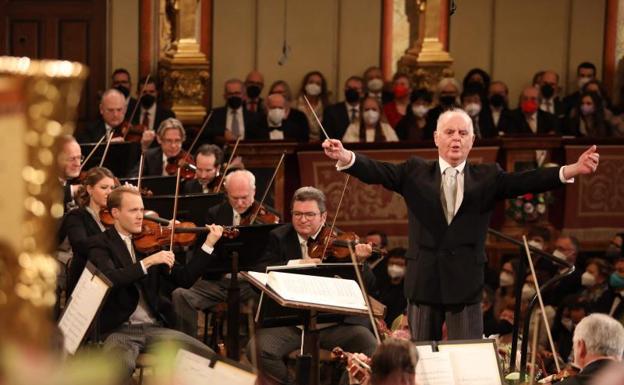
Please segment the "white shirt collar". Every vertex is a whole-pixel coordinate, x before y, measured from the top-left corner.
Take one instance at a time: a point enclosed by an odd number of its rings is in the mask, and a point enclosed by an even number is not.
[[[441,157],[438,158],[439,161],[439,165],[441,173],[442,175],[448,167],[452,167],[450,164]],[[462,174],[466,164],[466,160],[464,160],[464,161],[454,168],[461,174],[461,172]]]
[[[321,225],[318,230],[311,238],[315,240],[316,240],[319,234],[323,228],[323,225]],[[303,242],[307,242],[307,239],[302,237],[298,232],[297,234],[299,241],[299,243],[302,244]]]

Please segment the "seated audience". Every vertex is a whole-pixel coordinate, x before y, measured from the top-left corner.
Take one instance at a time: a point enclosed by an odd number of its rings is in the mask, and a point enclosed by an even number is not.
[[[395,319],[406,310],[407,301],[403,293],[403,282],[405,274],[406,262],[405,255],[407,251],[403,248],[396,248],[388,251],[386,275],[381,280],[377,280],[377,287],[379,291],[379,301],[386,306],[386,314],[385,321],[387,325],[392,325]]]
[[[433,134],[436,122],[431,121],[428,117],[433,101],[432,93],[424,88],[413,90],[410,96],[411,106],[407,109],[406,114],[398,123],[395,130],[399,139],[411,141],[429,139],[433,139]]]
[[[165,119],[171,118],[175,118],[175,114],[172,110],[165,108],[159,104],[159,95],[155,77],[150,77],[146,85],[145,81],[145,77],[140,80],[138,91],[140,107],[132,118],[132,125],[143,125],[144,131],[141,140],[141,144],[144,151],[151,147],[155,147],[157,144],[154,140],[156,135],[155,131]]]
[[[277,80],[270,86],[268,94],[280,94],[284,96],[288,104],[292,106],[293,100],[293,95],[290,87],[287,82],[281,80]],[[288,119],[292,121],[295,126],[302,127],[308,127],[308,122],[307,117],[305,113],[295,108],[290,108],[290,111],[288,115]]]
[[[539,109],[539,90],[533,86],[529,86],[523,90],[519,99],[519,104],[517,109],[512,112],[512,122],[507,133],[505,134],[516,135],[554,134],[559,134],[559,123],[554,115]]]
[[[323,124],[327,132],[330,137],[339,139],[343,137],[348,125],[357,121],[360,113],[359,109],[361,101],[364,96],[364,89],[363,78],[356,76],[350,76],[345,83],[344,92],[345,101],[330,105],[325,109],[323,119]]]
[[[292,118],[290,104],[286,99],[284,95],[277,93],[267,95],[266,104],[267,115],[262,117],[257,133],[252,137],[248,137],[248,139],[270,140],[279,140],[294,141],[302,143],[308,141],[309,137],[309,128],[307,124],[307,120]]]
[[[495,132],[499,135],[501,135],[508,131],[512,120],[511,112],[509,109],[509,91],[507,85],[501,81],[495,81],[490,84],[488,95],[488,102],[490,114],[483,118],[488,120],[487,124],[493,127]]]
[[[576,72],[577,79],[576,83],[577,89],[576,91],[567,95],[563,98],[563,102],[565,110],[566,116],[568,116],[569,112],[576,106],[578,105],[580,98],[580,94],[583,88],[589,81],[596,80],[596,68],[594,64],[589,62],[581,62],[577,67],[577,74]]]
[[[614,262],[614,272],[609,276],[609,280],[608,282],[609,288],[596,303],[595,306],[596,311],[607,314],[621,322],[624,323],[624,257],[619,256]]]
[[[585,301],[593,305],[601,298],[608,289],[608,281],[610,276],[613,271],[613,266],[604,260],[599,258],[592,258],[587,263],[585,270],[581,276],[581,283],[584,289],[579,293],[580,300]]]
[[[560,88],[559,83],[559,75],[554,71],[549,70],[544,71],[538,83],[540,94],[540,104],[539,108],[543,111],[551,113],[556,117],[560,124],[563,124],[566,114],[564,104],[559,97]]]
[[[393,76],[393,83],[392,88],[394,99],[390,102],[386,103],[383,107],[385,115],[391,127],[395,128],[398,123],[405,115],[410,104],[411,82],[409,76],[401,73],[398,73]]]
[[[385,120],[381,104],[376,99],[368,97],[363,100],[361,107],[362,113],[357,122],[349,125],[342,139],[343,142],[393,142],[398,141],[395,131]]]
[[[325,139],[315,115],[321,120],[324,114],[324,110],[329,104],[329,96],[326,79],[322,73],[318,71],[311,71],[304,76],[294,108],[298,109],[306,115],[309,129],[309,141],[313,142]],[[307,98],[314,111],[311,111],[303,96]]]
[[[365,88],[365,92],[366,96],[376,98],[382,105],[385,100],[384,94],[384,84],[383,73],[380,67],[375,66],[371,66],[365,70],[363,76]]]
[[[244,83],[246,92],[245,93],[246,97],[245,102],[245,108],[248,112],[265,114],[266,112],[264,108],[264,101],[261,95],[264,85],[264,78],[262,74],[256,70],[252,70],[247,76]]]
[[[468,89],[472,89],[477,90],[481,99],[482,104],[485,104],[487,100],[487,93],[491,82],[489,74],[481,68],[474,68],[468,71],[463,80],[462,84],[464,90]]]
[[[137,99],[131,96],[131,91],[132,87],[131,76],[128,70],[124,68],[118,68],[113,71],[111,78],[111,88],[117,89],[119,91],[123,94],[126,100],[126,109],[125,120],[129,120],[130,115],[137,103]]]
[[[459,98],[461,91],[461,87],[455,78],[442,78],[439,82],[436,89],[436,97],[438,105],[430,110],[428,113],[428,119],[435,125],[441,113],[447,110],[460,107]]]
[[[564,134],[580,137],[606,137],[611,136],[611,131],[609,122],[605,116],[605,111],[604,102],[598,93],[591,92],[583,92],[580,97],[579,104],[570,110],[568,119],[567,119]]]
[[[469,88],[465,88],[461,95],[461,100],[462,108],[470,117],[472,119],[474,132],[477,138],[488,138],[496,136],[497,134],[492,125],[490,125],[491,121],[487,117],[491,115],[487,107],[483,107],[481,94],[483,93],[479,88],[472,86]]]

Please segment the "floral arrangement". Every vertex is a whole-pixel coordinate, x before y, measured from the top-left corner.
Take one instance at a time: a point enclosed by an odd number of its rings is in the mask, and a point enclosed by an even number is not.
[[[533,222],[543,217],[546,212],[547,205],[552,204],[553,198],[549,192],[536,194],[528,193],[509,200],[509,204],[507,210],[507,215],[517,222],[522,223]]]

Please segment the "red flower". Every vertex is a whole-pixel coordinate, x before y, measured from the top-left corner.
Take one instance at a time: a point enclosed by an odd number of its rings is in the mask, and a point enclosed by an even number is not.
[[[533,195],[532,193],[528,193],[523,195],[523,198],[528,201],[532,200],[534,196]]]

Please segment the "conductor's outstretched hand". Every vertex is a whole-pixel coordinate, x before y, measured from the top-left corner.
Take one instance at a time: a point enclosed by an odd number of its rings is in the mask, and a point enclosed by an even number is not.
[[[337,161],[342,164],[348,164],[351,160],[352,153],[344,148],[340,140],[336,139],[326,139],[322,144],[325,154],[330,158]]]
[[[580,155],[576,163],[568,165],[564,168],[564,177],[567,179],[575,177],[577,175],[590,174],[595,172],[599,164],[599,154],[596,145],[592,145],[592,146]]]

